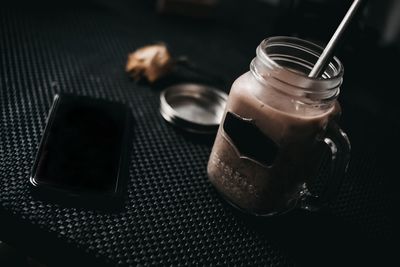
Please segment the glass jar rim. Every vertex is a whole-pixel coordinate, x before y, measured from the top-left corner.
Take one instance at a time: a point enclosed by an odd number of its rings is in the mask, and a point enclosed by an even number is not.
[[[266,65],[279,70],[281,72],[296,79],[305,79],[315,84],[336,84],[336,86],[340,85],[344,71],[343,65],[339,59],[335,56],[331,59],[326,69],[330,68],[333,72],[333,75],[327,75],[326,70],[323,75],[324,76],[314,77],[316,78],[310,77],[305,73],[300,73],[292,70],[283,66],[279,63],[272,57],[268,54],[267,49],[272,46],[280,45],[291,46],[292,48],[301,49],[311,55],[315,56],[315,62],[322,53],[324,49],[320,46],[312,42],[302,39],[294,37],[282,36],[275,36],[264,39],[260,44],[257,49],[257,57]]]
[[[293,97],[296,101],[311,105],[325,105],[330,106],[338,97],[343,80],[344,67],[337,57],[332,58],[321,76],[316,78],[307,76],[323,51],[323,48],[309,41],[294,37],[280,36],[265,38],[257,48],[256,52],[257,56],[252,61],[250,65],[250,71],[259,82],[285,95]]]

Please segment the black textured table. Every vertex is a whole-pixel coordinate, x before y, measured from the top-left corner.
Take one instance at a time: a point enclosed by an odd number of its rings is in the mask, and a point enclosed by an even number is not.
[[[388,125],[398,110],[380,101],[373,92],[364,88],[378,84],[379,76],[373,81],[364,81],[368,74],[357,72],[350,66],[345,75],[345,83],[341,99],[343,110],[342,124],[348,132],[353,145],[353,154],[348,174],[337,198],[328,210],[313,214],[299,211],[274,219],[258,220],[246,218],[224,203],[207,180],[206,165],[212,142],[183,134],[164,122],[158,111],[159,89],[143,83],[136,84],[123,72],[127,54],[140,46],[157,41],[166,42],[176,55],[185,55],[202,68],[222,78],[218,85],[228,90],[230,84],[238,75],[246,70],[260,40],[265,37],[265,32],[240,24],[233,19],[200,21],[182,18],[158,17],[150,3],[107,1],[78,6],[51,3],[45,10],[37,6],[0,8],[0,216],[1,223],[0,238],[55,266],[78,264],[134,265],[138,264],[191,265],[224,265],[228,264],[273,266],[350,265],[375,262],[384,265],[393,256],[389,245],[394,231],[393,218],[390,211],[394,209],[393,176],[389,175],[387,166],[392,161],[388,155],[393,148],[390,140],[398,133]],[[136,121],[135,138],[131,144],[132,154],[129,171],[130,176],[124,209],[117,214],[62,206],[34,198],[29,189],[29,176],[38,144],[53,97],[58,91],[121,101],[128,104]],[[176,78],[176,82],[200,79],[186,76]]]

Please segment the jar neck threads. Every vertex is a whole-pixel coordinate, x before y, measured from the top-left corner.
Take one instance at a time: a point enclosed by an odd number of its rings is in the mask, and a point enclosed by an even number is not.
[[[250,71],[259,82],[266,84],[282,93],[306,104],[315,105],[332,105],[338,96],[343,79],[343,66],[339,60],[335,57],[329,63],[321,77],[317,78],[309,78],[308,74],[318,59],[323,50],[323,48],[310,42],[292,37],[274,37],[265,39],[261,42],[256,51],[257,55],[252,61],[250,65]]]

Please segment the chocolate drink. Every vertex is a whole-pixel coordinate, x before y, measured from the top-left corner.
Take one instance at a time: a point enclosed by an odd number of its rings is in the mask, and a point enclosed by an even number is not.
[[[251,72],[247,72],[237,79],[232,86],[223,120],[218,131],[208,164],[208,175],[211,182],[226,199],[238,206],[253,213],[265,214],[283,211],[295,204],[300,195],[302,185],[310,179],[316,171],[321,153],[319,139],[323,136],[326,127],[332,116],[338,113],[338,105],[332,105],[328,108],[322,109],[316,109],[295,101],[291,98],[286,98],[277,90],[270,85],[258,83]]]

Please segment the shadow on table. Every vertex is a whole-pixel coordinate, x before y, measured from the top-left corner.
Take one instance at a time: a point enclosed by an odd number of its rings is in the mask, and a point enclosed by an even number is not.
[[[312,213],[300,210],[296,210],[287,214],[270,218],[250,218],[246,217],[242,214],[237,214],[245,223],[260,234],[263,238],[267,239],[287,252],[289,256],[302,266],[388,266],[393,256],[392,249],[388,244],[389,241],[366,238],[356,226],[342,221],[327,211],[322,212]]]

